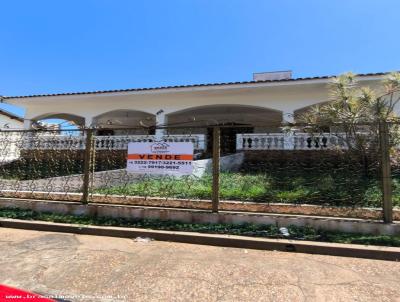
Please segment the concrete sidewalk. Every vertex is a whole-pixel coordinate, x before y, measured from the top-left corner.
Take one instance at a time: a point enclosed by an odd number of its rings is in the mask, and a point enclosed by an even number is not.
[[[64,296],[64,300],[71,301],[400,301],[400,263],[385,261],[239,249],[152,241],[145,242],[128,239],[42,232],[0,228],[0,283],[16,286],[44,294]]]

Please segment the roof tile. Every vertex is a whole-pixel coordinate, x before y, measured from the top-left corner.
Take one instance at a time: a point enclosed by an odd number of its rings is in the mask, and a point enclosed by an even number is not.
[[[210,86],[234,85],[247,84],[256,84],[263,83],[282,82],[305,81],[309,80],[328,79],[336,76],[319,76],[317,77],[306,77],[290,79],[271,80],[259,81],[248,81],[232,82],[210,83],[197,84],[185,85],[165,86],[142,88],[121,89],[113,90],[102,90],[86,92],[72,92],[66,93],[44,94],[31,95],[19,96],[4,96],[3,99],[33,98],[40,97],[66,96],[73,95],[77,95],[98,94],[105,93],[128,92],[156,90],[168,89],[189,88]],[[380,72],[378,73],[372,73],[358,74],[357,76],[363,77],[368,76],[378,76],[388,74],[388,72]]]

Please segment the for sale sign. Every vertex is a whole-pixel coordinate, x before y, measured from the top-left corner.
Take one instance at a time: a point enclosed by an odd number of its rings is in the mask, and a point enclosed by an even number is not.
[[[193,168],[192,164],[193,160],[193,143],[189,142],[132,142],[128,144],[127,171],[129,172],[140,173],[169,174],[188,175],[192,174]]]

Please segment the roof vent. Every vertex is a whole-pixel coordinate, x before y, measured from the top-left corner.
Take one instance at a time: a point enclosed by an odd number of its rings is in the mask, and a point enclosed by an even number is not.
[[[290,70],[288,71],[281,71],[269,72],[253,73],[253,81],[270,81],[283,80],[287,80],[292,78],[292,71]]]

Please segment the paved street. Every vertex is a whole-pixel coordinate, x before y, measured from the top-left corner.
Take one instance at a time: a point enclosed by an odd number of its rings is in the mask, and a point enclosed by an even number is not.
[[[383,261],[262,251],[160,242],[138,242],[131,239],[125,239],[19,230],[0,228],[0,283],[6,284],[49,295],[63,295],[65,301],[364,301],[400,301],[400,263]]]

